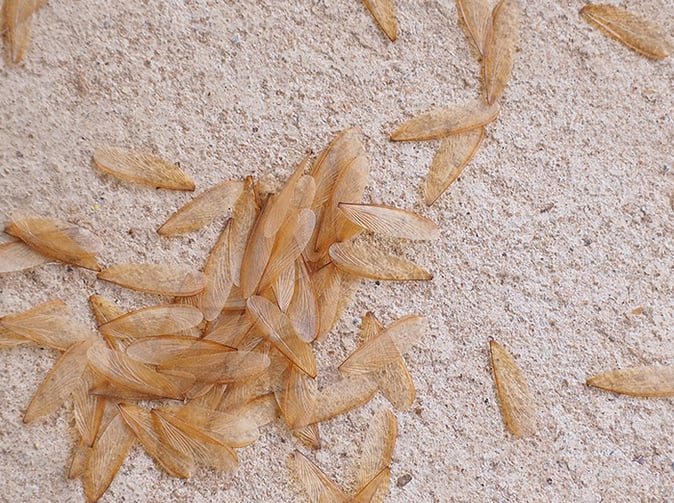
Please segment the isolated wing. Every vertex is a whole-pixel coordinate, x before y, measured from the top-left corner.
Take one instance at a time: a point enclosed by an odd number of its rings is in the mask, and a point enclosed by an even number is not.
[[[496,341],[490,340],[491,357],[497,393],[504,421],[508,430],[517,437],[532,436],[536,431],[536,412],[531,394],[528,386],[519,368],[510,354]]]
[[[456,0],[457,10],[459,14],[460,21],[464,27],[473,44],[477,49],[481,56],[484,56],[485,52],[486,41],[491,22],[491,12],[488,0]]]
[[[588,378],[586,383],[591,386],[621,394],[643,397],[674,397],[674,366],[641,366],[614,370]]]
[[[51,261],[52,259],[35,251],[27,245],[20,241],[13,241],[0,244],[0,274],[20,271],[30,269]]]
[[[184,190],[191,191],[195,189],[194,182],[177,166],[155,155],[136,150],[114,147],[101,147],[96,149],[93,155],[94,163],[99,170],[125,181],[174,190]]]
[[[295,451],[293,456],[296,475],[302,484],[311,502],[324,503],[341,503],[349,500],[345,493],[312,462],[298,451]]]
[[[483,61],[483,92],[485,100],[490,104],[495,104],[502,94],[510,77],[515,56],[517,43],[519,36],[519,6],[517,0],[501,0],[496,6],[492,14],[492,22],[487,41],[485,55]]]
[[[647,57],[654,59],[664,59],[670,55],[674,46],[667,33],[653,22],[619,7],[611,5],[586,5],[580,11],[580,15],[589,23],[597,28],[603,33]]]

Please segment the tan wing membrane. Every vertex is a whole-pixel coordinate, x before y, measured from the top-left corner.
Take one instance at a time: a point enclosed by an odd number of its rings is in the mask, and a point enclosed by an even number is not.
[[[146,264],[122,264],[108,268],[98,273],[98,278],[131,289],[144,292],[170,296],[187,296],[194,295],[202,291],[206,285],[206,278],[203,273],[188,266],[144,263]]]
[[[397,38],[399,28],[395,10],[395,6],[393,0],[363,0],[363,2],[379,26],[391,41],[395,41]]]
[[[450,108],[436,109],[417,116],[405,123],[390,136],[392,141],[410,141],[431,140],[462,133],[479,128],[495,120],[498,116],[500,109],[495,101],[488,105],[478,101]]]
[[[491,358],[497,393],[504,421],[508,430],[517,437],[532,436],[536,431],[536,418],[537,414],[529,388],[519,368],[510,354],[496,341],[490,340]]]
[[[362,245],[357,245],[351,242],[334,243],[330,248],[330,256],[337,267],[343,271],[364,278],[397,281],[430,280],[432,275],[417,265],[405,259],[387,254],[380,250]]]
[[[89,231],[78,226],[58,220],[44,218],[31,212],[20,212],[13,215],[10,224],[6,227],[5,232],[18,238],[38,253],[63,262],[94,270],[100,271],[100,267],[97,262],[95,257],[103,248],[103,242]]]
[[[596,375],[587,379],[587,384],[607,391],[639,397],[674,397],[674,366],[644,366],[613,370],[602,374]]]
[[[491,12],[488,0],[456,0],[457,10],[459,14],[460,23],[464,28],[473,44],[481,56],[485,56],[486,44],[487,38],[491,24]]]
[[[20,271],[30,269],[41,265],[51,261],[50,258],[35,251],[27,245],[20,241],[11,241],[11,242],[0,244],[0,274]]]
[[[495,103],[501,96],[510,78],[515,55],[517,42],[519,37],[519,9],[518,0],[501,0],[494,9],[492,16],[491,30],[489,31],[483,63],[483,92],[485,100],[491,105]]]
[[[388,206],[346,203],[339,203],[339,207],[349,220],[363,228],[385,236],[416,240],[427,240],[436,239],[439,235],[439,229],[437,225],[428,219],[408,211]]]
[[[485,131],[482,127],[462,133],[449,136],[443,139],[433,159],[429,173],[423,184],[423,194],[426,205],[430,206],[438,199],[461,174],[466,166],[476,154],[484,138]]]
[[[108,146],[97,148],[93,155],[94,164],[100,170],[122,180],[150,186],[174,190],[184,190],[191,191],[195,189],[195,184],[182,170],[175,165],[155,155],[136,150]]]
[[[664,29],[659,27],[652,21],[617,6],[600,4],[602,5],[586,5],[580,11],[580,15],[590,24],[597,28],[607,36],[620,42],[635,51],[651,59],[663,59],[669,56],[672,52],[674,45]]]

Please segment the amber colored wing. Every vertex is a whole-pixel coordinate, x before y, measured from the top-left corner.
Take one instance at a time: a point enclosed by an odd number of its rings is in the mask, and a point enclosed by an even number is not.
[[[20,271],[30,269],[51,261],[51,259],[35,251],[27,245],[20,241],[11,241],[6,243],[0,244],[0,274]]]
[[[491,358],[497,393],[504,421],[508,430],[517,437],[532,436],[536,431],[536,411],[529,388],[519,368],[510,354],[496,341],[490,339]]]
[[[252,320],[273,345],[304,372],[314,378],[317,374],[315,358],[311,346],[300,339],[286,314],[281,312],[278,306],[263,297],[253,296],[248,299],[247,304],[248,312]]]
[[[178,333],[196,326],[203,320],[202,312],[193,306],[177,304],[169,304],[153,306],[130,312],[98,327],[105,336],[124,338],[138,338],[156,335],[168,335]]]
[[[232,220],[230,219],[226,224],[221,233],[216,243],[211,250],[204,268],[204,273],[207,279],[207,283],[200,297],[201,308],[205,319],[209,321],[215,320],[226,304],[232,290],[233,282],[233,275],[231,270],[230,255],[230,251]]]
[[[516,51],[516,47],[519,36],[519,9],[518,0],[501,0],[496,6],[492,14],[492,22],[487,41],[485,55],[483,61],[483,94],[485,99],[490,105],[496,103],[502,94],[510,78]]]
[[[41,346],[65,351],[74,343],[96,336],[89,328],[73,319],[71,310],[64,302],[57,300],[44,303],[26,311],[0,318],[0,327],[20,336],[28,339]]]
[[[307,416],[296,422],[295,427],[299,428],[306,425],[325,421],[358,407],[366,403],[376,394],[378,389],[376,383],[366,375],[360,375],[356,376],[347,376],[339,381],[321,390],[315,397],[310,411]]]
[[[349,220],[360,227],[385,236],[416,240],[430,240],[439,237],[439,229],[437,225],[428,219],[414,213],[394,207],[381,205],[346,203],[339,203],[339,207]]]
[[[293,456],[295,473],[303,486],[311,502],[322,503],[342,503],[349,500],[346,494],[311,461],[298,451],[294,451]]]
[[[395,41],[397,38],[399,28],[395,10],[395,6],[393,0],[363,0],[363,2],[379,26],[391,41]]]
[[[357,466],[357,479],[359,486],[363,487],[373,479],[384,469],[390,466],[397,437],[397,421],[395,416],[389,409],[384,409],[375,415],[371,422],[367,432],[365,440],[361,448],[361,454]]]
[[[425,317],[418,315],[408,315],[394,322],[378,334],[365,342],[340,365],[340,370],[345,374],[365,375],[383,368],[389,363],[397,361],[415,345],[419,344],[420,340],[428,332],[428,322]]]
[[[162,408],[151,410],[155,426],[163,440],[177,451],[203,465],[222,471],[233,472],[239,462],[237,456],[232,448],[203,430],[184,421]]]
[[[79,382],[87,366],[87,352],[92,343],[89,339],[75,343],[60,357],[36,391],[24,415],[24,422],[29,423],[39,418],[50,414],[59,408],[75,389]]]
[[[246,245],[257,218],[258,208],[256,201],[254,189],[254,182],[252,177],[248,177],[244,182],[244,186],[242,192],[234,206],[232,214],[228,248],[229,252],[229,268],[234,285],[240,286],[240,272]]]
[[[424,200],[427,206],[432,205],[447,188],[460,176],[464,169],[476,154],[483,140],[485,131],[483,127],[458,134],[449,136],[443,139],[433,159],[429,173],[424,182],[423,189]]]
[[[182,190],[191,191],[195,189],[195,184],[179,167],[155,155],[136,150],[108,146],[96,148],[93,155],[93,161],[97,168],[103,172],[125,181],[172,190]]]
[[[666,32],[651,21],[617,6],[603,5],[586,5],[580,11],[580,15],[589,23],[597,28],[606,35],[620,42],[639,53],[651,59],[663,59],[669,56],[672,52],[674,45]]]
[[[82,476],[82,482],[86,499],[90,503],[97,501],[104,493],[114,478],[129,452],[136,439],[134,433],[126,425],[118,413],[110,422],[95,443],[89,455],[85,470]]]
[[[4,33],[7,54],[9,59],[15,64],[19,64],[23,58],[29,46],[32,32],[32,15],[40,8],[47,3],[47,0],[5,0],[0,13],[0,21],[2,21],[2,26],[0,26],[0,33]]]
[[[382,503],[388,494],[390,489],[390,469],[387,467],[380,471],[377,475],[364,486],[358,492],[350,501],[353,503]]]
[[[614,370],[588,378],[587,385],[622,394],[643,397],[674,397],[674,365],[668,366],[641,366]]]
[[[73,413],[76,425],[84,444],[90,447],[93,446],[95,440],[99,432],[107,400],[105,397],[93,395],[89,393],[90,388],[95,384],[96,377],[92,370],[86,368],[73,392]]]
[[[194,458],[182,452],[177,450],[167,442],[157,430],[152,419],[150,412],[140,407],[128,404],[120,404],[118,407],[122,418],[126,424],[133,432],[140,443],[149,455],[153,457],[158,464],[164,468],[169,475],[180,478],[189,478],[194,471]]]
[[[500,109],[498,103],[494,102],[489,106],[480,101],[474,101],[463,105],[450,108],[435,109],[410,119],[391,134],[391,141],[413,141],[437,139],[454,134],[458,134],[479,128],[495,120],[498,116]]]
[[[178,265],[143,263],[130,263],[113,266],[98,273],[98,278],[134,290],[161,295],[174,296],[189,296],[194,295],[202,291],[206,285],[206,278],[203,273],[187,265]]]
[[[99,295],[91,295],[89,298],[90,305],[98,326],[102,325],[125,314],[123,310],[116,305],[114,301]]]
[[[6,227],[5,232],[18,238],[34,250],[41,254],[63,262],[94,270],[100,271],[95,255],[103,249],[103,242],[91,232],[81,227],[59,220],[45,218],[28,211],[15,213],[12,217],[10,224]]]
[[[487,36],[490,28],[491,20],[491,12],[488,0],[455,0],[461,23],[480,55],[484,57]]]
[[[350,274],[364,278],[395,281],[430,280],[433,276],[421,267],[403,258],[389,255],[382,251],[371,246],[359,245],[352,242],[334,243],[330,248],[329,252],[335,266],[341,270]]]
[[[307,343],[311,342],[317,337],[319,328],[319,307],[317,302],[316,291],[304,261],[300,258],[296,262],[295,268],[296,274],[293,296],[286,312],[294,328],[300,339]]]
[[[190,233],[198,230],[209,224],[217,218],[226,215],[233,207],[243,189],[243,183],[235,181],[223,181],[200,194],[176,212],[158,229],[158,233],[165,236],[175,236]]]
[[[106,389],[104,393],[95,389],[91,391],[96,394],[108,394],[118,397],[133,397],[162,398],[184,399],[187,389],[182,389],[168,378],[144,364],[133,359],[124,353],[106,349],[97,343],[88,350],[89,365],[99,377],[107,381],[108,386],[100,389]]]

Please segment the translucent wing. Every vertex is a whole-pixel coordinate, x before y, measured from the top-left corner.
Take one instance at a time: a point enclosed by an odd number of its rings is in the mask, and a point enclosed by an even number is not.
[[[102,325],[125,314],[124,311],[120,308],[111,300],[99,295],[93,295],[89,297],[90,305],[98,326]]]
[[[176,236],[196,231],[211,223],[215,219],[228,213],[233,207],[243,188],[243,183],[235,181],[224,181],[208,189],[181,208],[174,214],[158,229],[158,233],[165,236]]]
[[[103,244],[94,234],[83,228],[63,221],[41,217],[31,212],[17,212],[12,216],[12,220],[5,230],[9,234],[18,238],[40,254],[71,264],[94,270],[100,271],[100,267],[94,256],[102,250]]]
[[[214,353],[197,353],[194,349],[172,361],[161,365],[157,369],[163,372],[179,370],[193,375],[198,381],[216,384],[231,383],[242,380],[247,380],[263,373],[269,365],[269,359],[267,355],[261,353],[248,351],[230,351]]]
[[[169,304],[150,307],[130,312],[98,327],[105,336],[121,338],[137,338],[158,335],[166,335],[175,334],[196,326],[202,321],[203,317],[200,311],[193,306],[177,304]]]
[[[270,285],[272,289],[275,298],[280,309],[286,314],[289,306],[294,294],[295,284],[295,264],[290,264],[291,265],[277,275]]]
[[[346,203],[340,203],[339,207],[349,220],[358,225],[373,232],[388,236],[416,240],[428,240],[437,238],[439,234],[439,229],[436,224],[424,217],[408,211],[393,207],[378,205]]]
[[[316,364],[311,346],[306,343],[299,338],[286,314],[282,313],[276,305],[263,297],[253,296],[247,300],[248,313],[253,321],[262,332],[272,343],[281,352],[304,372],[313,378],[317,375]]]
[[[654,59],[663,59],[669,56],[673,49],[673,44],[667,33],[653,22],[617,6],[609,5],[586,5],[580,11],[580,15],[589,23],[597,28],[603,33],[645,56]]]
[[[395,10],[395,6],[392,0],[363,0],[363,2],[379,26],[391,41],[395,41],[398,34],[398,23]]]
[[[351,503],[380,503],[384,501],[390,490],[390,470],[388,467],[383,469],[370,481],[351,499]]]
[[[428,322],[425,317],[417,315],[409,315],[398,320],[377,335],[371,338],[350,355],[339,367],[342,372],[348,374],[363,375],[384,368],[387,364],[397,361],[414,346],[418,344],[423,336],[428,330]]]
[[[407,141],[430,140],[464,132],[479,128],[495,120],[501,110],[496,102],[490,105],[486,105],[481,101],[476,101],[452,108],[436,109],[417,116],[405,123],[390,136],[392,141]]]
[[[98,376],[106,380],[109,385],[104,392],[98,389],[91,390],[96,394],[107,394],[118,397],[141,398],[163,398],[184,399],[187,389],[182,389],[165,376],[140,362],[135,360],[123,353],[106,349],[100,345],[93,345],[88,352],[89,364]],[[187,388],[191,387],[192,383]]]
[[[298,336],[305,342],[311,342],[317,337],[319,326],[319,309],[316,297],[314,286],[304,261],[301,258],[296,261],[296,279],[292,299],[288,307],[287,312],[289,318]]]
[[[113,266],[98,273],[98,278],[131,289],[144,292],[170,296],[189,296],[194,295],[202,291],[206,285],[206,278],[203,273],[189,266],[183,265],[177,265],[142,263],[130,263]]]
[[[85,470],[82,476],[82,482],[87,502],[95,502],[102,496],[114,478],[124,461],[136,438],[134,434],[126,425],[121,416],[118,414],[112,419],[94,445],[89,455]]]
[[[195,356],[206,355],[213,353],[233,352],[235,349],[212,341],[199,339],[193,337],[177,336],[157,336],[142,338],[137,340],[128,346],[126,350],[127,355],[140,362],[151,365],[164,365],[175,361],[179,361],[183,356],[191,355]]]
[[[91,344],[91,340],[84,340],[74,344],[60,357],[36,391],[27,409],[23,419],[25,423],[29,423],[39,418],[50,414],[59,408],[75,389],[79,382],[87,366],[87,352]]]
[[[64,302],[56,300],[44,303],[24,312],[10,315],[0,318],[0,326],[22,337],[29,339],[39,345],[64,351],[77,342],[94,337],[94,333],[86,326],[74,320],[70,309]]]
[[[230,236],[232,225],[232,220],[229,220],[223,229],[219,238],[209,254],[204,270],[205,275],[208,280],[205,288],[200,298],[202,311],[206,320],[211,321],[215,319],[219,315],[226,303],[232,290],[233,282],[230,259]]]
[[[352,242],[334,243],[329,251],[334,264],[342,271],[365,278],[398,281],[427,280],[432,279],[432,275],[417,265],[403,258],[389,255],[382,251],[370,246],[358,245]]]
[[[304,487],[308,495],[311,502],[324,503],[341,503],[349,500],[345,493],[312,462],[298,451],[295,451],[293,456],[295,472],[298,478]]]
[[[508,430],[517,437],[532,436],[536,431],[536,412],[528,386],[519,368],[510,354],[499,344],[491,339],[490,343],[491,357],[497,393],[504,421]]]
[[[315,215],[312,210],[307,209],[303,209],[288,216],[288,218],[278,231],[275,242],[266,267],[259,284],[259,289],[263,290],[275,279],[283,272],[289,269],[300,255],[304,249],[312,235],[315,223]]]
[[[361,453],[357,467],[357,480],[360,487],[364,487],[383,470],[389,467],[393,454],[397,437],[397,421],[395,416],[390,410],[384,409],[375,415],[371,422],[367,432],[365,440],[361,448]]]
[[[238,462],[237,456],[233,449],[205,431],[182,420],[163,408],[153,409],[151,413],[156,427],[163,439],[177,451],[203,465],[222,471],[233,472]]]
[[[491,22],[491,12],[488,0],[456,0],[457,10],[459,14],[460,20],[473,44],[477,49],[481,56],[484,56],[485,52],[486,39],[488,34]]]
[[[91,369],[86,369],[77,384],[73,392],[73,410],[76,425],[84,444],[90,447],[93,445],[100,428],[106,403],[106,398],[90,394],[89,390],[95,382],[96,377]]]
[[[119,404],[120,414],[127,426],[132,430],[136,437],[148,454],[154,458],[172,477],[187,478],[191,476],[194,470],[194,459],[175,448],[165,441],[156,429],[150,413],[146,410],[130,404]]]
[[[641,366],[614,370],[588,378],[586,383],[591,386],[621,394],[643,397],[674,397],[674,366]]]
[[[492,16],[492,23],[487,40],[486,50],[483,61],[483,78],[484,88],[483,92],[485,100],[490,104],[494,104],[502,94],[510,77],[516,50],[516,46],[519,36],[519,6],[517,0],[501,0],[494,9]]]
[[[5,0],[0,13],[0,19],[3,23],[0,27],[0,33],[4,32],[7,52],[10,60],[15,64],[19,64],[23,58],[29,46],[32,32],[32,15],[40,8],[47,3],[47,0]]]
[[[347,376],[341,380],[321,390],[315,397],[311,409],[307,416],[296,422],[295,427],[299,428],[308,424],[319,423],[335,417],[360,406],[368,402],[377,392],[377,384],[366,375],[359,375],[357,376]]]
[[[194,182],[177,166],[157,156],[136,150],[108,146],[97,148],[92,157],[97,168],[106,173],[125,181],[174,190],[184,190],[191,191],[195,189]]]
[[[35,251],[27,245],[20,241],[13,241],[0,244],[0,274],[26,270],[43,264],[51,261],[51,259]]]
[[[256,220],[258,209],[256,202],[254,190],[254,183],[252,177],[248,177],[245,181],[243,191],[234,206],[229,237],[229,266],[234,285],[240,286],[240,271],[247,242]]]
[[[483,140],[485,131],[482,127],[442,139],[440,146],[433,159],[429,173],[423,186],[424,201],[428,206],[432,205],[447,188],[460,176],[464,169],[476,154]]]

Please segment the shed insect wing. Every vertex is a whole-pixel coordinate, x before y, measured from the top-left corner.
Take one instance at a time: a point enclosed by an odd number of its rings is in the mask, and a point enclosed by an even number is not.
[[[143,292],[171,296],[189,296],[194,295],[202,291],[206,285],[206,278],[203,273],[189,266],[143,263],[129,263],[110,267],[98,273],[98,278],[127,288]]]
[[[424,202],[429,206],[435,202],[461,174],[466,166],[476,154],[483,140],[485,132],[484,126],[463,133],[449,136],[443,139],[433,159],[429,173],[424,182],[423,188]]]
[[[651,59],[663,59],[669,56],[672,52],[674,45],[666,32],[651,21],[617,6],[603,5],[586,5],[580,11],[580,15],[590,24],[597,28],[607,36],[620,42],[635,51]]]
[[[365,278],[382,280],[399,281],[430,280],[432,275],[419,266],[403,258],[390,255],[371,246],[357,245],[352,242],[334,243],[330,248],[329,252],[335,266],[344,272]]]
[[[20,241],[11,241],[6,243],[0,244],[0,274],[22,271],[33,268],[52,261],[52,259],[35,251],[27,245]]]
[[[78,384],[87,366],[87,352],[92,342],[91,340],[84,340],[74,344],[62,354],[36,391],[26,411],[23,419],[25,423],[29,423],[39,418],[50,414],[59,408],[72,393]]]
[[[82,475],[82,480],[85,496],[88,502],[96,502],[107,489],[122,465],[136,439],[134,433],[127,426],[120,415],[116,414],[95,443],[89,455],[85,470]]]
[[[124,338],[137,338],[155,335],[166,335],[175,334],[199,325],[203,318],[201,311],[193,306],[177,304],[169,304],[153,306],[130,312],[98,327],[105,336]]]
[[[357,465],[357,480],[361,488],[365,486],[383,470],[389,467],[393,454],[397,437],[397,421],[395,416],[389,409],[384,409],[375,415],[371,422],[366,434],[365,440],[361,448],[361,453]]]
[[[517,437],[532,436],[536,431],[536,410],[527,384],[519,368],[510,354],[496,341],[490,339],[491,358],[497,393],[504,421],[508,430]]]
[[[439,229],[437,225],[428,219],[414,213],[394,207],[380,205],[345,203],[339,203],[339,208],[346,216],[350,220],[357,225],[373,232],[387,236],[415,240],[430,240],[439,237]]]
[[[495,103],[501,96],[510,78],[516,50],[516,46],[519,35],[519,6],[517,0],[501,0],[493,10],[491,28],[488,35],[485,53],[483,61],[483,92],[485,100],[491,105]]]
[[[122,180],[145,185],[173,190],[180,190],[193,191],[195,187],[194,182],[177,166],[155,155],[137,150],[109,146],[97,148],[92,157],[97,168],[103,172]]]
[[[243,189],[243,183],[235,181],[223,181],[200,194],[176,212],[158,229],[158,233],[165,236],[176,236],[194,232],[208,225],[218,217],[223,216],[233,208]]]
[[[395,41],[397,38],[399,28],[393,0],[363,0],[363,2],[381,29],[391,41]]]
[[[488,34],[491,23],[491,12],[488,0],[457,0],[456,3],[461,23],[473,44],[481,55],[484,56],[485,52],[486,39]]]
[[[496,100],[489,105],[485,104],[481,101],[477,101],[450,108],[435,109],[412,118],[397,129],[391,136],[392,141],[410,141],[431,140],[462,133],[479,128],[495,120],[498,116],[500,108]]]
[[[311,502],[330,503],[343,503],[349,500],[346,494],[319,468],[311,461],[298,451],[295,451],[293,455],[295,473],[303,486]]]
[[[674,397],[674,366],[644,366],[613,370],[588,378],[587,384],[607,391],[639,397]]]

